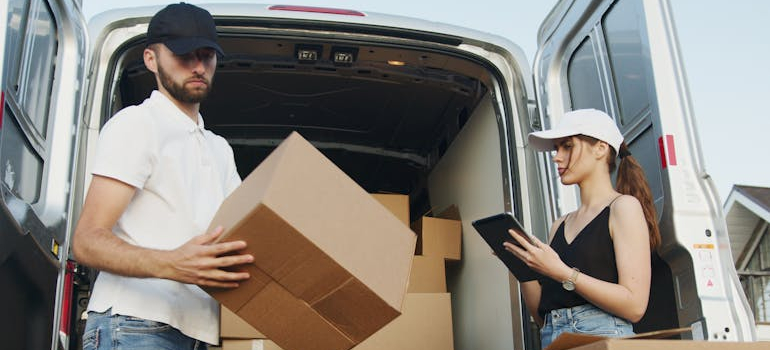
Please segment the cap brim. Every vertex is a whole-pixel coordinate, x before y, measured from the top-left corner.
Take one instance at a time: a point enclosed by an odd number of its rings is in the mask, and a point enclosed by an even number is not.
[[[224,56],[224,53],[221,47],[215,42],[209,39],[203,38],[179,38],[167,40],[164,43],[175,55],[184,55],[200,48],[213,48],[220,56]]]
[[[557,129],[552,129],[543,131],[533,132],[528,135],[529,146],[539,151],[550,151],[554,150],[554,140],[570,136],[573,136],[579,134],[569,130]]]

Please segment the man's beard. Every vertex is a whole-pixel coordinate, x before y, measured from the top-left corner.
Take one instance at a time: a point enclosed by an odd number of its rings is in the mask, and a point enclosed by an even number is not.
[[[205,88],[188,89],[184,87],[184,83],[178,84],[168,75],[165,72],[162,67],[158,64],[158,72],[161,84],[169,93],[174,99],[184,103],[199,103],[206,99],[207,96],[211,89],[211,81],[207,80],[202,76],[195,76],[194,78],[203,80],[206,84]]]

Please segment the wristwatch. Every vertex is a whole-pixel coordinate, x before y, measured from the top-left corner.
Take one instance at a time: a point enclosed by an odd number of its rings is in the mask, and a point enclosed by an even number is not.
[[[572,267],[573,271],[571,275],[567,280],[563,281],[562,282],[562,286],[565,290],[569,291],[573,291],[575,288],[575,283],[580,272],[578,268]]]

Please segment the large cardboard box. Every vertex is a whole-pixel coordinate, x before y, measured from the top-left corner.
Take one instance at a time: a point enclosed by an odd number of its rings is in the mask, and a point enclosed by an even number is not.
[[[264,339],[266,337],[256,329],[227,308],[223,306],[220,313],[220,337],[227,339]]]
[[[291,133],[243,182],[222,204],[212,221],[210,229],[221,225],[226,231],[219,241],[244,240],[248,245],[246,251],[254,256],[255,262],[236,268],[250,273],[251,278],[234,289],[206,289],[220,302],[285,350],[325,350],[348,349],[359,343],[384,326],[399,315],[407,286],[416,239],[414,234],[358,185],[297,133]]]
[[[605,339],[587,345],[571,348],[573,350],[659,350],[663,349],[688,350],[767,350],[770,346],[769,342],[730,342],[714,341],[670,340],[640,339]]]
[[[424,216],[420,219],[412,224],[412,228],[418,235],[418,241],[415,254],[419,255],[441,257],[448,261],[459,261],[461,257],[462,221]]]
[[[621,338],[609,338],[601,336],[570,333],[563,333],[544,350],[656,350],[660,349],[697,350],[703,349],[708,350],[754,350],[770,348],[770,343],[754,342],[729,342],[715,341],[711,342],[686,340],[660,340],[692,330],[686,327],[680,328],[643,333]]]
[[[234,340],[232,339],[222,340],[221,350],[283,350],[273,342],[269,340],[263,339],[242,339]]]
[[[355,350],[454,350],[450,293],[409,293],[406,298],[402,315],[356,347]]]
[[[419,256],[415,256],[413,260],[407,293],[445,293],[447,290],[445,272],[445,262],[443,258],[439,257]]]
[[[400,220],[408,227],[410,222],[409,201],[409,196],[401,194],[372,194],[373,197],[384,206]]]

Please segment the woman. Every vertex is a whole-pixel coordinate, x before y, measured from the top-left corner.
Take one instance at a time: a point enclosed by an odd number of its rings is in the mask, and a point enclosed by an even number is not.
[[[522,248],[507,242],[504,247],[541,275],[540,279],[522,282],[522,290],[527,308],[541,327],[541,346],[545,347],[563,332],[596,334],[606,336],[623,336],[633,334],[632,323],[640,320],[646,311],[651,281],[651,252],[661,241],[650,190],[641,168],[631,156],[616,125],[608,115],[598,110],[588,109],[567,112],[555,128],[529,134],[530,145],[538,150],[555,152],[554,158],[562,183],[566,185],[575,184],[579,185],[581,202],[578,209],[556,220],[550,230],[551,246],[534,239],[533,245],[511,231],[511,236],[521,244]],[[616,154],[620,159],[617,178],[617,189],[613,188],[610,175],[616,166]]]

